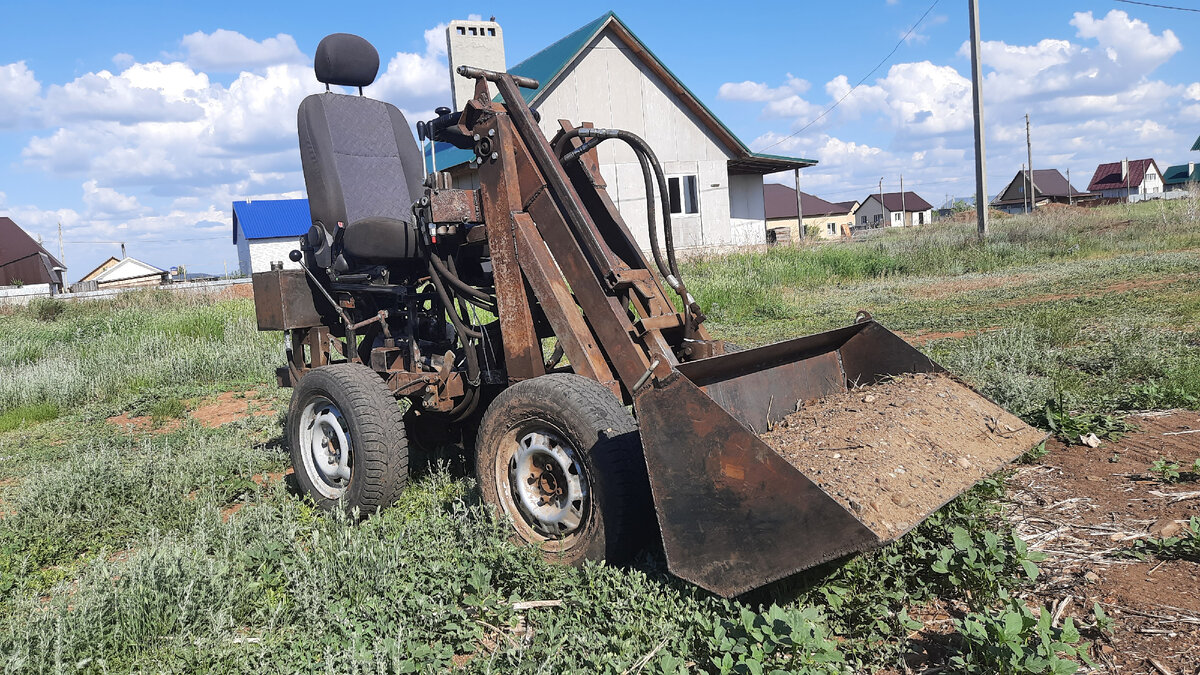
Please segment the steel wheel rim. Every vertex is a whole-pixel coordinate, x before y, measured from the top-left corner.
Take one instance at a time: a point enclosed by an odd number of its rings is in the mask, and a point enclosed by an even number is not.
[[[330,499],[339,499],[345,492],[351,480],[353,448],[346,419],[336,405],[326,397],[317,397],[303,409],[300,421],[299,444],[306,474],[310,478],[314,488],[321,496]]]
[[[570,547],[587,522],[590,505],[587,475],[578,451],[557,432],[547,426],[514,431],[506,436],[503,447],[497,455],[496,468],[501,504],[524,539],[544,543],[549,550],[563,550]]]

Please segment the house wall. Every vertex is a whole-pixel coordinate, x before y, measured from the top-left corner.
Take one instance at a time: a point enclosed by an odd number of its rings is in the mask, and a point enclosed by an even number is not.
[[[249,242],[246,238],[239,222],[235,222],[235,238],[237,242],[238,257],[239,263],[239,270],[242,275],[248,275],[252,273],[251,264],[251,258]]]
[[[244,260],[241,247],[239,243],[239,267],[243,274],[251,274],[257,272],[269,271],[271,261],[282,261],[284,269],[300,269],[299,264],[291,261],[288,254],[292,251],[299,248],[298,237],[279,237],[248,240],[246,257]],[[249,270],[246,264],[243,260],[249,261]],[[247,241],[244,237],[238,241]]]
[[[877,226],[876,219],[882,216],[884,222],[878,224],[890,224],[891,213],[886,211],[877,200],[868,199],[867,201],[863,202],[855,213],[854,226],[865,227]]]
[[[597,35],[568,68],[563,77],[544,93],[536,106],[542,115],[541,128],[550,137],[558,130],[558,119],[568,119],[575,125],[591,121],[595,126],[626,129],[643,138],[653,149],[668,177],[696,175],[699,213],[672,215],[677,249],[713,249],[765,242],[765,220],[756,209],[753,199],[761,200],[761,176],[730,177],[726,164],[732,156],[724,146],[609,29]],[[650,248],[646,227],[646,200],[641,170],[633,152],[621,142],[607,141],[597,148],[601,171],[610,193],[642,249]],[[758,198],[750,195],[757,188]]]

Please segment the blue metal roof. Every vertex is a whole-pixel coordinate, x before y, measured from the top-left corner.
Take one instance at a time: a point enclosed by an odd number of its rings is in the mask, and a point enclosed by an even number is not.
[[[238,225],[248,240],[283,237],[297,237],[307,232],[312,223],[307,199],[293,199],[233,201],[233,244],[238,244]]]

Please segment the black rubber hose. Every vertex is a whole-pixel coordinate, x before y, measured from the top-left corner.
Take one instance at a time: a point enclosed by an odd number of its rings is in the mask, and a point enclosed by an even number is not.
[[[464,282],[435,254],[429,250],[429,259],[440,276],[458,291],[467,297],[469,301],[476,305],[494,312],[496,305],[490,295]]]

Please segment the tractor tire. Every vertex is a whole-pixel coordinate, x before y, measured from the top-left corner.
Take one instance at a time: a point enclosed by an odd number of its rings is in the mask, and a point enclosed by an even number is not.
[[[400,496],[408,477],[408,443],[399,405],[377,373],[362,364],[340,363],[317,368],[302,376],[294,389],[287,417],[287,434],[292,462],[299,486],[319,507],[330,511],[337,508],[364,516],[389,506]]]
[[[517,383],[500,393],[483,414],[475,447],[475,468],[484,501],[513,523],[515,540],[540,545],[547,561],[578,565],[587,560],[606,560],[613,564],[627,562],[639,549],[647,520],[654,519],[637,423],[617,398],[597,382],[576,374],[549,374]]]

